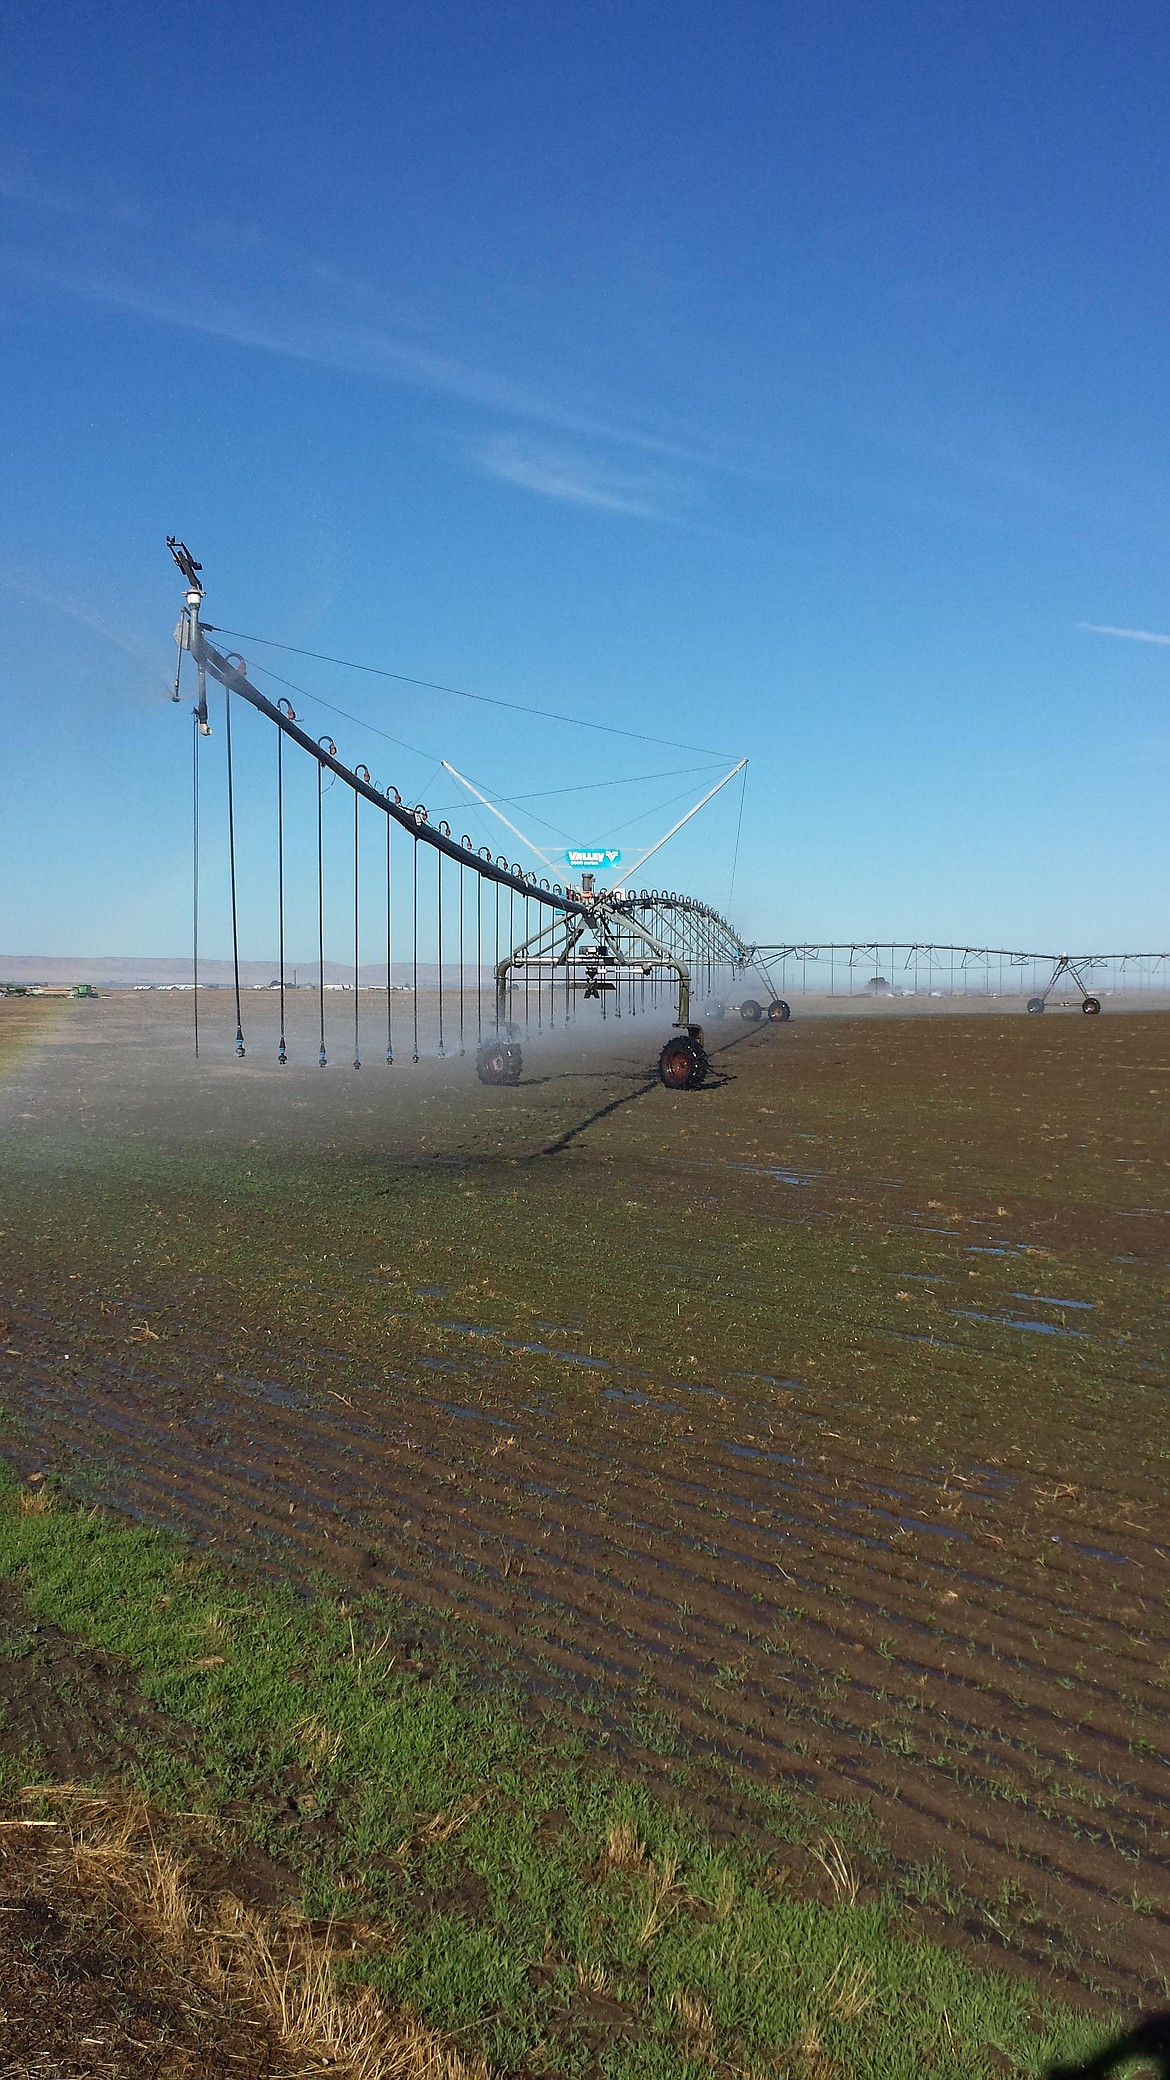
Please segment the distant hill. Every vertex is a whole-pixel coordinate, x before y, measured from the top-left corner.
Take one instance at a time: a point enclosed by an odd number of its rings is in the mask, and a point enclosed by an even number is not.
[[[85,982],[101,988],[190,984],[192,977],[190,957],[77,956],[67,957],[0,953],[0,983],[46,984],[62,988]],[[240,978],[244,987],[266,986],[278,977],[277,963],[251,960],[240,962]],[[234,976],[230,960],[200,961],[200,985],[231,986]],[[286,985],[292,985],[295,974],[298,986],[316,988],[318,977],[317,961],[286,962]],[[385,987],[386,968],[384,963],[364,966],[358,971],[362,987]],[[324,971],[326,984],[352,983],[353,967],[326,960]],[[437,986],[438,972],[435,963],[418,963],[418,986],[430,989]],[[393,984],[410,985],[412,973],[409,963],[394,962]],[[458,970],[444,964],[444,983],[457,981]],[[464,970],[469,982],[474,978],[471,966]],[[491,971],[483,969],[485,984]]]

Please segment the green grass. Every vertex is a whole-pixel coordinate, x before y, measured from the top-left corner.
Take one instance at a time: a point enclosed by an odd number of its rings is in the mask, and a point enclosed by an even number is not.
[[[680,2080],[713,2070],[872,2080],[977,2080],[1011,2068],[1036,2074],[1049,2059],[1085,2055],[1101,2026],[1037,1995],[1025,1981],[971,1969],[955,1956],[904,1932],[893,1897],[855,1901],[847,1857],[835,1863],[840,1899],[832,1908],[795,1896],[760,1857],[717,1845],[643,1784],[619,1777],[580,1741],[559,1745],[534,1731],[514,1695],[466,1689],[452,1671],[426,1673],[395,1657],[396,1610],[255,1590],[160,1536],[66,1506],[30,1515],[10,1479],[0,1493],[0,1572],[19,1580],[30,1617],[55,1623],[84,1647],[123,1658],[143,1692],[169,1715],[174,1737],[126,1747],[125,1778],[171,1811],[201,1810],[294,1868],[308,1912],[359,1919],[386,1932],[349,1970],[507,2072],[603,2074],[617,2080]],[[799,1835],[805,1817],[770,1794],[772,1832]],[[922,1897],[942,1879],[922,1872]]]

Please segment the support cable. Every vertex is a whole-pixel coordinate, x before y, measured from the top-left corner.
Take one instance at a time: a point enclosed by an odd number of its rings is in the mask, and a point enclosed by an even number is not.
[[[530,1023],[530,964],[525,960],[524,973],[524,1032],[528,1035]],[[524,933],[526,943],[531,936],[531,907],[529,899],[524,897]]]
[[[477,874],[476,879],[476,1000],[477,1046],[482,1042],[483,1025],[482,1012],[482,937],[483,877]]]
[[[418,1034],[418,838],[413,841],[412,874],[412,986],[413,1042],[412,1060],[417,1065],[419,1058]]]
[[[199,1058],[199,905],[200,883],[200,782],[199,761],[200,729],[197,709],[193,714],[193,770],[192,793],[193,843],[193,886],[192,931],[194,1042],[195,1059]]]
[[[387,817],[386,822],[386,1006],[387,1024],[386,1057],[387,1065],[393,1065],[392,985],[392,890],[391,867],[391,838],[393,827],[391,820]]]
[[[444,1035],[443,954],[443,886],[442,869],[443,855],[436,852],[437,876],[437,964],[438,986],[438,1054],[440,1059],[445,1058]]]
[[[354,1028],[354,1053],[353,1068],[358,1071],[361,1067],[359,1013],[360,1009],[359,938],[359,812],[360,798],[355,790],[354,795]],[[370,776],[366,767],[358,767],[358,772],[368,780]]]
[[[285,1030],[285,907],[283,797],[283,732],[277,730],[277,817],[278,839],[278,931],[279,953],[279,1031],[278,1064],[287,1065],[287,1054]]]
[[[464,916],[465,894],[465,870],[461,865],[459,871],[459,925],[458,929],[459,949],[459,1053],[461,1057],[465,1054],[465,920]]]
[[[367,675],[453,695],[480,703],[582,728],[674,749],[693,751],[705,757],[717,758],[723,755],[707,747],[699,747],[598,722],[581,717],[557,713],[388,670],[324,654],[204,623],[205,629],[283,652],[333,664]]]
[[[317,840],[319,975],[319,1029],[320,1033],[319,1064],[322,1068],[328,1065],[325,1040],[324,973],[324,915],[323,892],[323,767],[318,763],[317,770]]]
[[[232,927],[234,987],[237,1022],[235,1049],[238,1058],[244,1058],[245,1050],[242,1028],[238,941],[238,912],[234,812],[234,792],[230,689],[225,689],[226,723],[226,748],[231,912]]]

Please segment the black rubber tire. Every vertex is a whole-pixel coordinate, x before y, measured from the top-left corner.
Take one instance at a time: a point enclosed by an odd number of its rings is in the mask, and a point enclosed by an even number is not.
[[[757,1000],[747,999],[742,1002],[739,1007],[741,1019],[747,1022],[759,1022],[763,1016],[763,1008]]]
[[[476,1069],[479,1080],[486,1085],[513,1085],[519,1082],[522,1066],[522,1051],[513,1041],[491,1040],[481,1043],[476,1056]]]
[[[719,1021],[724,1019],[726,1015],[726,1006],[723,1001],[712,999],[704,1007],[704,1017],[713,1021]]]
[[[658,1067],[660,1079],[666,1088],[677,1090],[697,1088],[704,1082],[710,1065],[705,1050],[699,1042],[687,1036],[677,1036],[666,1043],[660,1054]]]
[[[791,1017],[791,1008],[786,1000],[776,999],[769,1004],[767,1014],[769,1021],[774,1022],[787,1022]]]
[[[1042,998],[1035,997],[1027,1001],[1027,1010],[1029,1014],[1038,1013],[1042,1013],[1045,1009],[1045,1000]]]
[[[1101,1010],[1100,1000],[1087,995],[1082,1002],[1082,1013],[1088,1015],[1098,1015]]]

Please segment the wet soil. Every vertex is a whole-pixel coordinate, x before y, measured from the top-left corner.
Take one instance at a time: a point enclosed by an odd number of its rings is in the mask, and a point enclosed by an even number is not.
[[[87,1883],[59,1857],[47,1857],[46,1825],[57,1848],[64,1823],[30,1820],[27,1802],[0,1802],[0,2080],[49,2080],[218,2080],[229,2073],[245,2080],[293,2072],[267,2016],[237,1998],[218,1998],[197,1980],[118,1890]],[[182,1745],[185,1732],[141,1695],[131,1670],[28,1613],[14,1583],[0,1584],[0,1753],[28,1780],[58,1784],[118,1785],[133,1778],[137,1762],[149,1744]],[[227,1889],[253,1906],[266,1906],[292,1891],[292,1879],[254,1845],[239,1855],[200,1839],[182,1843],[186,1883],[209,1896]]]
[[[1159,1998],[1170,1975],[1170,1558],[1165,1519],[1170,1020],[838,1020],[717,1036],[713,1086],[695,1095],[662,1092],[628,1034],[599,1059],[576,1039],[531,1055],[518,1091],[481,1093],[465,1065],[420,1064],[409,1085],[231,1063],[224,1030],[198,1071],[187,1066],[179,1007],[73,1006],[10,1066],[3,1121],[9,1158],[0,1365],[9,1462],[268,1575],[400,1596],[484,1672],[518,1678],[538,1707],[662,1779],[696,1757],[708,1821],[737,1832],[753,1811],[741,1783],[863,1806],[926,1927],[988,1958],[1128,2000]],[[387,1266],[385,1220],[409,1218],[414,1194],[419,1248]],[[283,1235],[281,1205],[296,1207],[297,1249]]]
[[[117,1781],[132,1765],[143,1744],[172,1737],[176,1729],[142,1696],[131,1672],[100,1652],[83,1651],[54,1625],[27,1613],[16,1584],[0,1580],[0,1754],[19,1765],[26,1777],[59,1783]]]
[[[185,1760],[192,1780],[198,1780],[202,1758],[191,1750],[191,1729],[143,1696],[134,1671],[120,1659],[78,1642],[52,1623],[29,1612],[17,1584],[0,1579],[0,1754],[23,1784],[81,1785],[113,1790],[138,1781],[145,1754],[158,1747]],[[214,1840],[190,1837],[181,1844],[189,1882],[208,1894],[228,1890],[250,1907],[269,1908],[293,1900],[298,1888],[295,1870],[243,1836],[225,1815]],[[214,1779],[211,1767],[201,1771],[210,1790]],[[4,1836],[0,1833],[0,1872],[5,1862]],[[9,1924],[0,1921],[0,1947]]]

